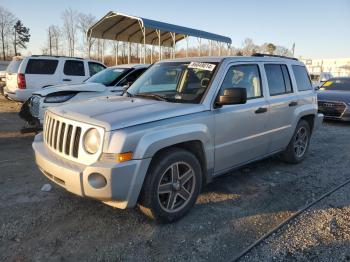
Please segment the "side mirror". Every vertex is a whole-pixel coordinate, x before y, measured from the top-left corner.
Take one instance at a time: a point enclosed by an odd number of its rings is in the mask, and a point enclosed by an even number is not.
[[[218,96],[216,100],[216,105],[221,106],[225,105],[240,104],[245,104],[247,100],[247,93],[246,88],[227,88],[226,90],[225,88],[223,95]]]

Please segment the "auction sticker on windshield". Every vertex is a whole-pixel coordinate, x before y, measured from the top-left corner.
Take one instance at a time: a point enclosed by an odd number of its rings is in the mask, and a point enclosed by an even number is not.
[[[198,62],[191,62],[188,66],[188,68],[199,69],[203,70],[212,71],[214,70],[216,65],[208,63]]]

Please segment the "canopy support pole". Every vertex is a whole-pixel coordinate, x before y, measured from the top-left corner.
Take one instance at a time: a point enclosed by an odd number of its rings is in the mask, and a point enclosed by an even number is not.
[[[142,62],[142,45],[140,44],[141,45],[137,44],[138,48],[139,63],[141,64]]]
[[[115,64],[118,65],[118,53],[119,49],[118,51],[119,45],[119,41],[116,41],[116,49],[115,60]]]
[[[219,56],[221,56],[221,44],[222,43],[218,42],[219,46]]]
[[[143,49],[144,57],[143,62],[145,65],[146,61],[146,31],[144,27],[143,29]]]
[[[175,58],[175,53],[176,49],[175,51],[176,47],[176,33],[170,33],[173,41],[172,56],[172,58]]]
[[[197,39],[199,43],[198,56],[201,56],[201,38],[197,38]]]
[[[160,30],[156,30],[156,32],[158,39],[158,43],[159,51],[158,60],[159,62],[162,58],[161,51],[161,39]]]
[[[212,54],[212,42],[213,41],[209,40],[209,56],[213,55]]]
[[[153,61],[153,51],[154,47],[152,42],[151,49],[151,57],[150,58],[151,62],[150,62],[152,65]]]
[[[187,34],[186,39],[186,57],[188,57],[188,47],[189,37]]]
[[[130,62],[131,58],[131,42],[128,42],[128,64],[130,64],[131,60]]]
[[[102,62],[104,65],[105,61],[104,53],[105,45],[105,41],[103,38],[102,43],[102,53],[101,51],[102,55]]]

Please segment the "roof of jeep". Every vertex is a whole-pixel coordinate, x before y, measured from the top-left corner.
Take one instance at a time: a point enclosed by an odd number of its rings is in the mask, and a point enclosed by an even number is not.
[[[300,65],[304,65],[301,61],[292,59],[292,58],[275,57],[271,56],[205,56],[203,57],[194,57],[184,58],[168,59],[160,61],[161,62],[211,62],[216,63],[224,61],[237,62],[277,62],[290,63]]]

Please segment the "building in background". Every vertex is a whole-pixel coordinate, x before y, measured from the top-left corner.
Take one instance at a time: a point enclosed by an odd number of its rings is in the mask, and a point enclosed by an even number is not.
[[[303,61],[308,69],[309,73],[312,74],[318,75],[324,72],[328,72],[330,73],[335,77],[347,76],[350,77],[350,58],[328,59],[309,59],[301,57],[300,60]]]

